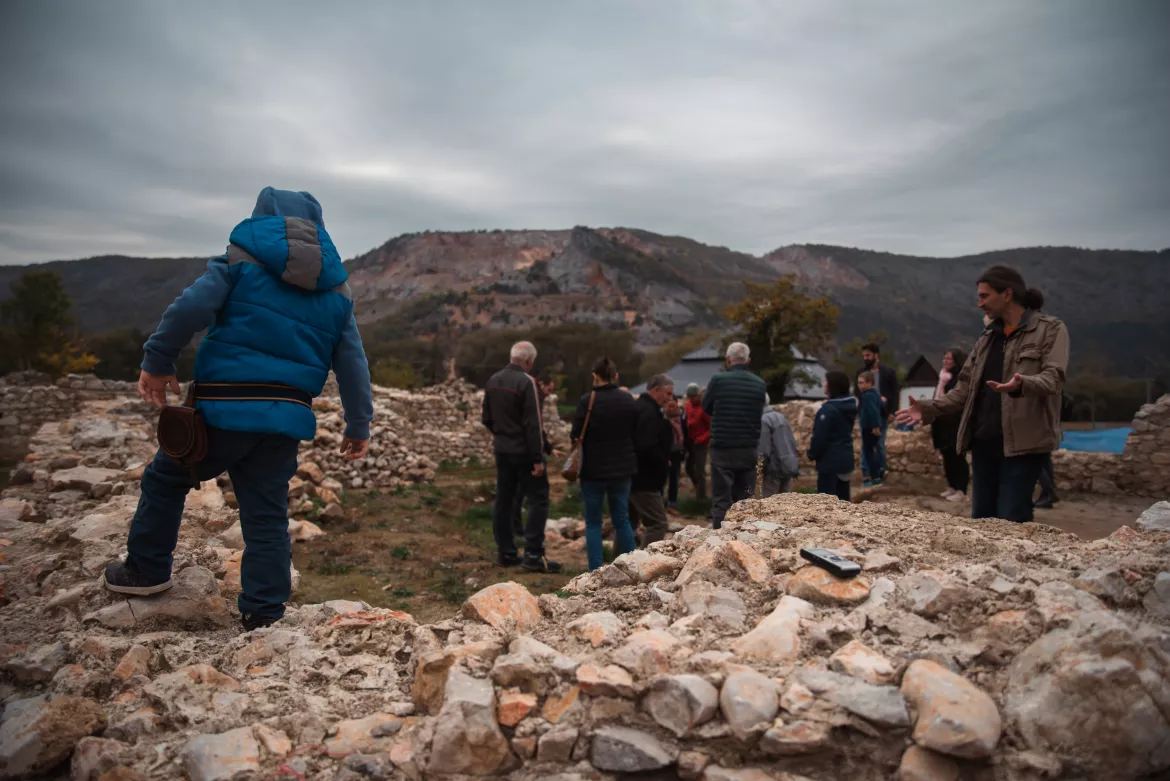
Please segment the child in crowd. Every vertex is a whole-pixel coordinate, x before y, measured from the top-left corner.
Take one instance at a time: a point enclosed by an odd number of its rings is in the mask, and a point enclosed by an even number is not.
[[[862,441],[862,457],[868,479],[863,482],[864,487],[878,486],[882,484],[885,466],[883,462],[880,444],[883,403],[880,395],[875,386],[873,371],[863,371],[858,375],[857,386],[860,393],[860,412],[859,423]]]
[[[854,466],[852,435],[853,426],[857,416],[857,400],[851,395],[849,378],[843,373],[836,370],[826,374],[825,393],[828,398],[817,411],[807,457],[816,463],[818,493],[834,495],[845,502],[850,500],[850,482]]]

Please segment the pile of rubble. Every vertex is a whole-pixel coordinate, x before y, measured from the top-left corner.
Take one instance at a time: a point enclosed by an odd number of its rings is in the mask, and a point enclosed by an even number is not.
[[[516,583],[495,584],[472,596],[455,617],[423,626],[404,613],[344,600],[292,607],[275,627],[241,634],[235,613],[240,553],[231,501],[214,482],[191,494],[175,557],[175,587],[156,598],[115,598],[97,583],[103,564],[121,554],[142,463],[152,452],[147,419],[113,402],[102,414],[44,427],[33,439],[31,469],[0,501],[0,777],[30,778],[66,768],[78,780],[305,778],[347,781],[497,775],[520,781],[606,779],[657,771],[703,781],[801,781],[923,779],[1034,781],[1056,778],[1128,779],[1170,770],[1170,511],[1158,504],[1138,523],[1090,544],[1042,524],[1017,525],[795,494],[736,504],[719,532],[694,526],[575,580],[563,592],[536,597]],[[800,547],[827,547],[864,565],[861,576],[843,581],[801,559]],[[294,488],[317,499],[336,488],[306,462]]]

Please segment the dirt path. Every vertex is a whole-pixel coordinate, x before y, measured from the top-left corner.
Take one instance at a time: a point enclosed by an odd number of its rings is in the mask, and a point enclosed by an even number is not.
[[[1131,524],[1152,503],[1152,499],[1125,495],[1107,496],[1092,494],[1062,494],[1061,499],[1052,510],[1035,510],[1035,522],[1047,524],[1075,534],[1085,540],[1093,540],[1106,537],[1122,525]],[[912,483],[896,481],[876,489],[863,490],[855,486],[854,500],[893,504],[969,517],[971,511],[970,502],[951,502],[937,497],[946,485],[943,481],[918,480]]]

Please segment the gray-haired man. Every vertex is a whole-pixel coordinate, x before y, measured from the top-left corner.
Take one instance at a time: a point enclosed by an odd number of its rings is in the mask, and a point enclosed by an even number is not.
[[[506,567],[519,565],[532,572],[558,572],[561,564],[545,559],[544,540],[549,504],[549,485],[546,470],[546,453],[550,449],[543,430],[540,399],[535,379],[530,375],[537,353],[531,342],[519,342],[511,347],[509,365],[492,376],[486,385],[482,411],[482,422],[493,435],[497,472],[496,500],[493,509],[493,529],[498,551],[497,565]],[[525,533],[525,556],[520,558],[513,536],[512,510],[517,492],[528,498],[529,512]]]
[[[726,353],[727,371],[715,374],[709,381],[702,405],[704,411],[711,416],[710,458],[712,485],[712,502],[711,517],[713,528],[718,529],[732,504],[750,497],[754,491],[756,480],[756,461],[761,429],[761,412],[767,400],[766,383],[749,370],[750,352],[747,344],[736,342],[728,346]]]
[[[647,383],[647,390],[637,400],[638,413],[635,420],[634,441],[638,470],[632,481],[629,502],[630,525],[636,528],[640,521],[643,527],[641,542],[642,546],[664,539],[668,524],[662,492],[670,472],[670,456],[674,438],[671,424],[662,409],[673,396],[674,380],[667,375],[660,374],[652,377]]]

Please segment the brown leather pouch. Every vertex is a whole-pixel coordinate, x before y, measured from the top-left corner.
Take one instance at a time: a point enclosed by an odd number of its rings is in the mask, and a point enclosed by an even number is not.
[[[192,382],[184,406],[166,406],[160,413],[157,430],[157,437],[160,449],[169,457],[189,467],[194,482],[196,466],[207,456],[208,442],[206,425],[202,415],[195,407],[195,384]]]

